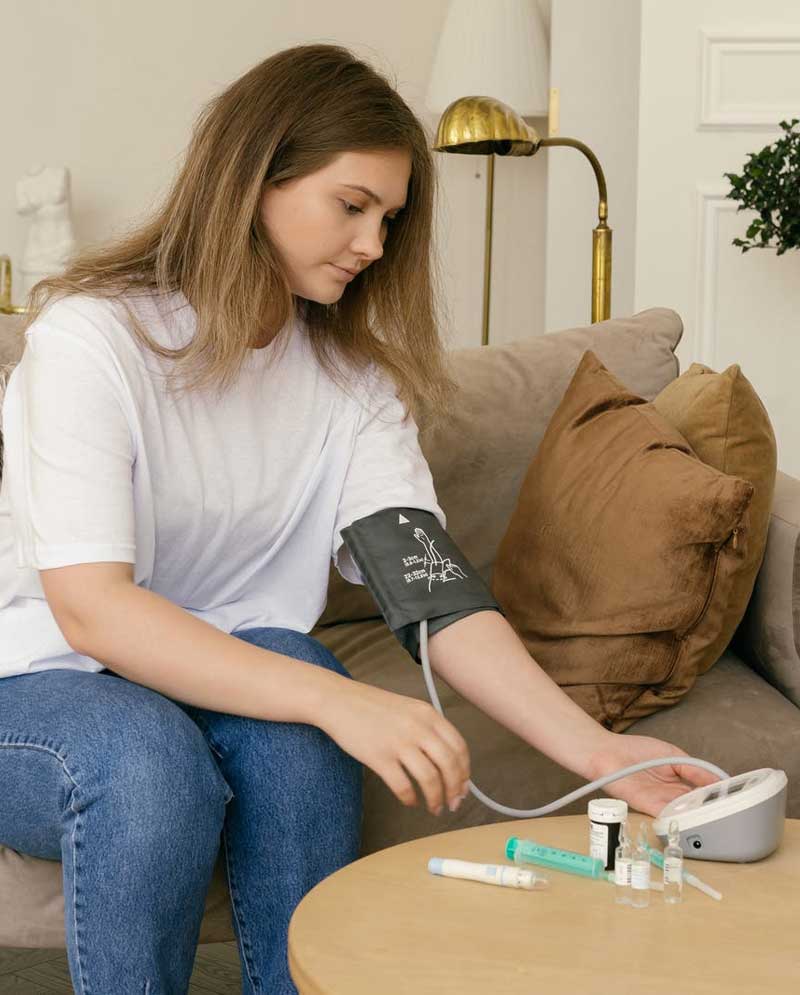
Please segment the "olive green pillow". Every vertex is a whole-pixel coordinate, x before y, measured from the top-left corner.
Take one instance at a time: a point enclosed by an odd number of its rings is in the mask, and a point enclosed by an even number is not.
[[[698,673],[704,673],[719,659],[732,637],[748,605],[765,551],[777,471],[777,446],[771,422],[764,406],[753,387],[735,363],[719,374],[699,363],[693,363],[686,372],[666,386],[653,400],[653,407],[678,430],[703,462],[725,473],[750,481],[755,488],[744,529],[744,560],[734,577],[721,629],[714,640],[704,650],[702,660],[698,661]]]

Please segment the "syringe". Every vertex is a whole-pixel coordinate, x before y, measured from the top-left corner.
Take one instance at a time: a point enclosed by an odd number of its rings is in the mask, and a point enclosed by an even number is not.
[[[518,864],[529,863],[594,879],[608,880],[603,860],[575,852],[543,846],[532,841],[512,836],[507,840],[505,850],[507,857]]]

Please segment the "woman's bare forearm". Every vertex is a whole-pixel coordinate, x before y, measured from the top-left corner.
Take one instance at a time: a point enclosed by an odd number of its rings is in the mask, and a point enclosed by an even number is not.
[[[531,656],[511,626],[502,615],[494,611],[480,611],[461,619],[436,633],[429,641],[429,657],[432,670],[441,677],[455,690],[532,746],[568,769],[588,779],[594,776],[596,755],[616,737],[574,703]]]
[[[120,585],[102,602],[102,612],[84,624],[73,648],[129,680],[151,688],[175,700],[214,711],[276,721],[302,722],[322,727],[326,702],[330,704],[331,696],[349,692],[350,679],[319,666],[247,643],[197,618],[160,595],[132,584]]]

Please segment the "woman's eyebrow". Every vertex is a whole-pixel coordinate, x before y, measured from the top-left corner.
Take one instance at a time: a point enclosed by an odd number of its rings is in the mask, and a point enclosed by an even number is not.
[[[367,187],[361,185],[347,184],[341,184],[344,186],[349,188],[358,190],[366,194],[371,199],[376,202],[379,206],[383,206],[383,202],[379,196]],[[403,203],[393,210],[399,210],[406,207],[406,203]]]

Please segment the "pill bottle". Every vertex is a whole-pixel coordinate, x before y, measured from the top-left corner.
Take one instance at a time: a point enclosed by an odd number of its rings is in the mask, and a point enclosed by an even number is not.
[[[602,859],[606,870],[613,870],[615,865],[615,851],[619,844],[620,825],[627,820],[628,806],[624,800],[609,798],[592,799],[588,806],[589,828],[589,852],[592,857]]]

